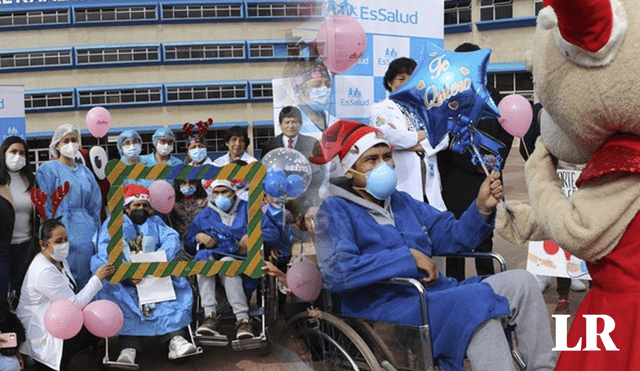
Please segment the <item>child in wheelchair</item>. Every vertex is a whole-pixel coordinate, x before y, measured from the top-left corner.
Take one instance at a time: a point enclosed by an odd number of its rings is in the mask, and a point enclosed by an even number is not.
[[[247,202],[236,196],[236,186],[232,181],[223,179],[213,179],[206,184],[211,200],[206,208],[199,213],[191,224],[184,241],[185,249],[199,261],[213,260],[228,261],[242,260],[246,258],[247,248]],[[249,322],[249,307],[246,295],[243,288],[243,281],[241,276],[227,276],[222,273],[219,277],[236,320],[236,340],[250,339],[254,337]],[[198,275],[197,280],[201,302],[204,312],[204,322],[198,327],[196,334],[215,337],[219,336],[216,291],[216,276],[209,277]]]

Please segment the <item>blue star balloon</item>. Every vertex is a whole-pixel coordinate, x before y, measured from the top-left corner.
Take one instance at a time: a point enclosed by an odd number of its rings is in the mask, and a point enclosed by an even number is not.
[[[462,154],[469,145],[479,145],[497,154],[501,144],[475,128],[477,121],[482,119],[499,117],[499,110],[491,98],[486,87],[486,71],[491,53],[490,49],[459,53],[445,50],[433,44],[429,43],[411,77],[395,92],[390,95],[391,99],[400,105],[410,118],[417,117],[422,123],[418,126],[425,130],[432,148],[437,146],[447,135],[451,134],[451,149]]]

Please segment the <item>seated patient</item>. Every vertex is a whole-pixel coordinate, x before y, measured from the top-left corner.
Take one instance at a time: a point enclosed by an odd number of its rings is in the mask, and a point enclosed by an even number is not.
[[[555,358],[546,309],[535,279],[526,271],[514,270],[487,277],[473,277],[460,283],[439,273],[430,256],[473,250],[492,230],[495,216],[494,209],[504,194],[498,173],[492,173],[481,186],[476,200],[457,221],[450,212],[440,212],[428,204],[414,200],[409,194],[396,190],[395,166],[388,142],[378,129],[356,122],[340,120],[323,133],[322,154],[310,159],[316,163],[325,163],[338,156],[346,173],[345,177],[334,179],[330,188],[332,195],[321,206],[318,215],[323,214],[328,218],[328,225],[316,231],[316,251],[326,287],[333,292],[342,293],[342,314],[362,318],[411,325],[422,325],[419,302],[410,287],[385,285],[378,282],[397,277],[409,277],[421,280],[426,287],[433,354],[437,364],[448,370],[461,370],[466,352],[474,371],[514,370],[501,320],[514,326],[518,345],[529,370],[554,370]]]
[[[224,179],[213,179],[206,187],[210,194],[210,201],[207,207],[201,210],[190,225],[184,241],[185,249],[188,253],[195,255],[195,260],[212,260],[231,261],[238,260],[238,255],[246,255],[247,249],[247,242],[248,214],[247,202],[239,198],[235,193],[237,189],[232,181]],[[253,337],[249,323],[248,305],[247,298],[243,288],[243,280],[241,276],[234,276],[218,275],[237,321],[236,339],[240,340]],[[207,277],[199,275],[197,277],[200,296],[205,313],[205,321],[197,330],[197,334],[214,336],[218,335],[216,288],[216,275]]]
[[[142,336],[159,336],[162,344],[168,344],[169,358],[174,359],[196,352],[196,347],[185,339],[188,335],[186,328],[190,324],[193,296],[188,280],[184,277],[171,276],[176,296],[175,300],[161,302],[142,307],[139,303],[136,287],[141,279],[126,279],[117,284],[106,283],[95,298],[109,300],[118,304],[124,314],[124,323],[119,333],[119,344],[122,349],[117,361],[127,363],[135,363],[136,354],[142,351]],[[165,251],[167,260],[172,262],[180,249],[180,240],[177,232],[168,226],[157,216],[150,216],[149,190],[137,184],[130,184],[125,187],[123,230],[123,262],[131,262],[131,254],[139,252]],[[108,230],[108,218],[98,232],[97,241],[98,253],[91,258],[91,269],[94,270],[108,261],[107,247],[111,239]]]

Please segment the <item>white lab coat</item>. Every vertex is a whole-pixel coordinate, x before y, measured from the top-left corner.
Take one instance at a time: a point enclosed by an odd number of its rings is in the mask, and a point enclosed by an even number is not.
[[[406,149],[412,147],[418,143],[418,136],[417,131],[409,130],[406,118],[397,104],[388,98],[372,105],[370,111],[370,124],[383,132],[387,138],[390,144],[394,146],[393,153],[393,158],[396,165],[396,171],[398,179],[397,189],[408,193],[416,200],[423,201],[423,191],[427,196],[429,204],[442,211],[447,209],[442,197],[441,183],[436,154],[448,146],[448,137],[442,140],[435,148],[431,147],[428,138],[419,143],[424,148],[427,173],[426,184],[422,184],[422,177],[419,156],[413,151],[406,151]]]
[[[78,305],[82,310],[102,287],[101,282],[94,274],[83,289],[75,294],[70,285],[69,278],[73,279],[68,263],[64,262],[64,272],[62,272],[40,252],[32,261],[25,276],[21,291],[20,300],[16,312],[26,331],[26,340],[20,347],[21,353],[28,355],[39,362],[55,370],[59,370],[63,349],[63,340],[52,337],[46,330],[44,323],[44,316],[45,312],[52,302],[59,300],[68,300]]]

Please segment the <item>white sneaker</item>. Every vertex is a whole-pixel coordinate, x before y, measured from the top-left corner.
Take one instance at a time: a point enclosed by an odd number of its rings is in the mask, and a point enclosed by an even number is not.
[[[570,289],[577,292],[584,291],[588,288],[587,287],[581,280],[575,278],[571,280],[571,284]]]
[[[549,276],[539,275],[535,275],[535,277],[537,281],[541,291],[543,294],[546,290],[551,284],[551,277]]]
[[[169,351],[168,355],[169,359],[174,359],[182,357],[186,355],[194,353],[197,351],[196,347],[182,336],[178,335],[173,337],[170,342],[169,347]]]
[[[132,348],[126,348],[121,350],[121,352],[116,362],[120,363],[135,364],[136,352],[137,354],[136,349]]]

